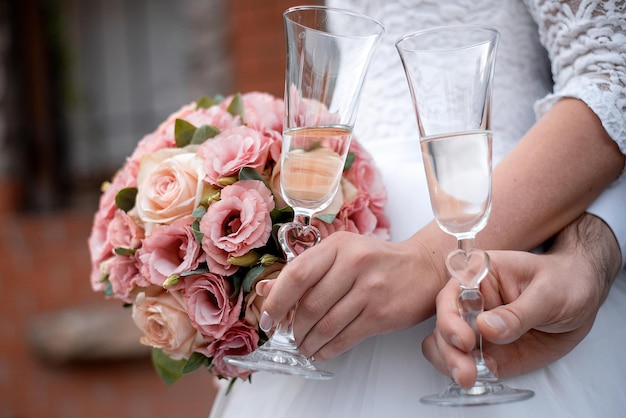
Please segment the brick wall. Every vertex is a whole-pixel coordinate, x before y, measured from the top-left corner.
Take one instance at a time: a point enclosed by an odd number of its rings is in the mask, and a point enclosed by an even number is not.
[[[111,306],[100,295],[92,292],[88,280],[90,268],[86,243],[96,202],[88,201],[85,209],[71,209],[52,213],[22,214],[12,212],[11,201],[5,200],[0,211],[0,418],[145,417],[207,417],[214,394],[212,380],[207,373],[199,372],[186,376],[172,387],[168,387],[159,380],[152,368],[148,356],[138,356],[121,361],[93,362],[68,365],[51,364],[36,356],[28,337],[34,323],[68,309],[81,309],[86,306]],[[230,0],[231,47],[233,56],[235,91],[265,91],[282,97],[284,73],[284,40],[282,11],[288,7],[302,2],[279,0]]]

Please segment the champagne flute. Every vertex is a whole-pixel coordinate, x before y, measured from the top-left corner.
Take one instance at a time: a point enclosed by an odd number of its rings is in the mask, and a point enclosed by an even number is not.
[[[473,353],[477,370],[477,380],[472,388],[464,389],[453,381],[444,392],[420,398],[423,403],[448,406],[481,405],[518,401],[533,397],[534,391],[510,388],[492,374],[483,358],[481,337],[476,326],[476,317],[485,308],[479,284],[489,271],[489,258],[486,252],[475,247],[475,235],[487,225],[491,209],[492,146],[491,117],[492,85],[499,32],[491,28],[473,25],[461,25],[428,29],[405,36],[396,43],[408,81],[419,130],[420,142],[432,208],[438,226],[445,232],[457,238],[457,249],[447,256],[446,265],[449,272],[459,283],[461,288],[458,300],[459,314],[470,324],[476,336],[476,344]]]
[[[304,250],[320,242],[320,232],[310,224],[312,216],[330,205],[338,189],[349,148],[363,81],[373,51],[384,30],[380,23],[364,15],[338,9],[319,6],[292,7],[284,12],[287,47],[287,57],[285,91],[285,122],[282,147],[280,181],[283,198],[294,209],[294,220],[281,226],[278,232],[278,239],[289,263]],[[311,361],[299,352],[293,333],[294,308],[278,325],[268,341],[252,353],[244,356],[226,356],[225,361],[242,368],[292,375],[315,379],[331,379],[334,373],[316,368]]]

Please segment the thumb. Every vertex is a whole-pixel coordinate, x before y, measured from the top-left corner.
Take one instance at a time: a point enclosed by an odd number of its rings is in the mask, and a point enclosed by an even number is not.
[[[516,300],[508,304],[499,306],[495,308],[480,314],[477,318],[477,326],[484,338],[494,343],[502,344],[506,344],[516,340],[529,330],[536,327],[544,322],[548,314],[548,304],[540,303],[541,298],[528,288]]]

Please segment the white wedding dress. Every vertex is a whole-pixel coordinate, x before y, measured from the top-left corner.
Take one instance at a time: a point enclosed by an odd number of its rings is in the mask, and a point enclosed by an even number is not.
[[[369,149],[383,173],[389,194],[388,211],[392,224],[392,240],[404,240],[432,218],[416,130],[416,124],[407,83],[394,43],[400,36],[424,28],[454,23],[475,23],[496,27],[502,34],[497,56],[493,110],[494,158],[497,162],[536,120],[533,105],[540,99],[539,111],[545,110],[557,97],[570,96],[582,98],[599,115],[610,134],[626,153],[626,124],[624,120],[626,101],[624,66],[626,54],[626,20],[623,2],[581,0],[561,15],[554,13],[560,1],[481,0],[335,0],[330,5],[363,12],[381,21],[387,31],[376,52],[368,74],[356,129],[356,138]],[[210,418],[291,418],[508,417],[626,417],[626,329],[623,325],[626,315],[626,273],[624,269],[617,279],[588,336],[568,355],[548,366],[522,376],[504,379],[510,386],[535,390],[535,396],[528,401],[483,407],[452,408],[422,405],[419,400],[421,396],[439,392],[447,386],[449,378],[440,374],[421,354],[421,341],[433,330],[433,319],[405,331],[370,338],[343,355],[320,366],[337,374],[333,381],[318,381],[265,373],[254,373],[251,383],[238,381],[230,394],[225,395],[226,381],[215,402]],[[606,195],[597,212],[611,223],[624,250],[626,244],[626,180],[622,181]],[[587,80],[574,55],[585,50],[591,51],[590,59],[607,60],[620,70],[622,78]],[[622,15],[601,31],[576,40],[567,38],[576,32],[575,19],[586,29],[586,21],[597,3]],[[555,74],[555,96],[547,96],[553,90],[549,59],[539,40],[557,45],[550,49]],[[602,38],[606,49],[594,52],[594,36]],[[540,22],[539,31],[533,16]]]

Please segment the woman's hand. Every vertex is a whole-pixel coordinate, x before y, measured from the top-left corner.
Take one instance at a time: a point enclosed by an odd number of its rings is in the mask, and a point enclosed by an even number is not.
[[[492,267],[481,285],[487,311],[478,316],[477,325],[483,336],[483,350],[491,370],[501,376],[518,375],[543,366],[563,356],[573,349],[591,329],[597,312],[605,298],[621,264],[621,257],[617,243],[609,228],[599,219],[591,215],[583,215],[558,234],[549,253],[542,255],[513,251],[490,251]],[[475,339],[471,327],[460,318],[456,304],[459,291],[459,284],[451,279],[437,297],[437,323],[435,331],[424,340],[422,349],[425,355],[440,371],[451,376],[463,387],[470,388],[476,378],[476,369],[471,354]]]
[[[294,330],[301,352],[307,356],[315,355],[316,360],[329,360],[341,354],[368,337],[411,327],[434,313],[434,300],[446,279],[442,263],[434,261],[443,259],[438,248],[426,248],[418,237],[399,243],[386,242],[349,233],[339,232],[330,236],[317,246],[307,250],[286,266],[276,280],[257,285],[257,291],[266,297],[263,308],[274,322],[283,318],[289,309],[298,304]],[[435,225],[432,233],[441,234]],[[261,322],[265,329],[269,324]]]

